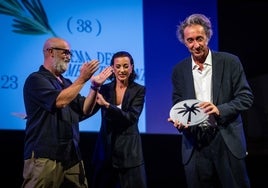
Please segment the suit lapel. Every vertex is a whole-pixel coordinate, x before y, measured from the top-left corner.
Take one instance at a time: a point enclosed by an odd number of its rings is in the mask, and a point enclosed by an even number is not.
[[[196,98],[195,94],[194,83],[192,69],[192,63],[191,58],[188,58],[186,63],[185,64],[184,68],[185,70],[183,71],[185,79],[186,89],[186,94],[187,92],[186,96],[189,96],[189,99],[193,99]]]
[[[122,103],[122,109],[128,107],[129,104],[128,104],[130,101],[132,96],[135,92],[134,88],[132,84],[130,84],[127,88],[124,95]]]
[[[108,91],[109,93],[109,98],[106,99],[113,104],[117,103],[116,102],[116,98],[115,87],[115,82],[111,82],[111,85],[110,83]]]
[[[219,94],[222,81],[223,71],[223,63],[219,56],[218,57],[217,53],[212,53],[212,78],[213,96],[213,103],[216,104],[217,104]]]
[[[127,88],[123,97],[122,105],[121,108],[123,109],[127,107],[128,107],[128,103],[130,102],[132,96],[136,93],[135,88],[133,84],[130,84]],[[113,81],[109,87],[109,97],[108,102],[109,100],[112,104],[116,104],[116,99],[115,86],[115,82],[114,83]]]

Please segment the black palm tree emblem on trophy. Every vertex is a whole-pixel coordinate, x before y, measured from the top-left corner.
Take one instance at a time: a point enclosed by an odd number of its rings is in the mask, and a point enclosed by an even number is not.
[[[198,102],[194,103],[190,106],[186,105],[188,104],[186,103],[183,104],[184,107],[174,108],[177,109],[183,109],[177,112],[179,114],[183,113],[182,117],[183,116],[184,116],[188,114],[187,123],[191,122],[191,117],[192,113],[196,115],[197,113],[195,112],[200,112],[198,108],[200,107],[197,106]]]

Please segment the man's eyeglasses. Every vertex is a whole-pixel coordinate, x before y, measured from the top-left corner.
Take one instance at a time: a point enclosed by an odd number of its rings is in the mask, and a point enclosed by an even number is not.
[[[50,47],[52,48],[48,48],[47,50],[59,50],[63,51],[63,54],[67,56],[70,55],[68,56],[72,56],[73,55],[71,51],[67,49],[54,47]]]

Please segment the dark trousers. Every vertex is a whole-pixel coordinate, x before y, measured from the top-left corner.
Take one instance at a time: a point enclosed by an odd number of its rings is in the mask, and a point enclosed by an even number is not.
[[[93,183],[92,188],[147,188],[147,183],[145,169],[144,165],[136,166],[138,167],[126,168],[115,168],[110,164],[105,164],[107,165],[96,166],[94,175],[93,176]]]
[[[188,188],[250,188],[250,183],[246,167],[245,159],[237,159],[229,150],[225,144],[220,132],[218,132],[213,140],[206,146],[200,149],[194,151],[191,159],[187,165],[185,165],[185,172]]]

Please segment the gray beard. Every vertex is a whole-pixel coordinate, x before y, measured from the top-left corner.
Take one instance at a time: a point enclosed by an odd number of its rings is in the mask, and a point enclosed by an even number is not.
[[[57,61],[57,59],[54,63],[54,67],[58,73],[62,74],[63,73],[67,70],[68,66],[69,65],[65,62],[63,61]]]

